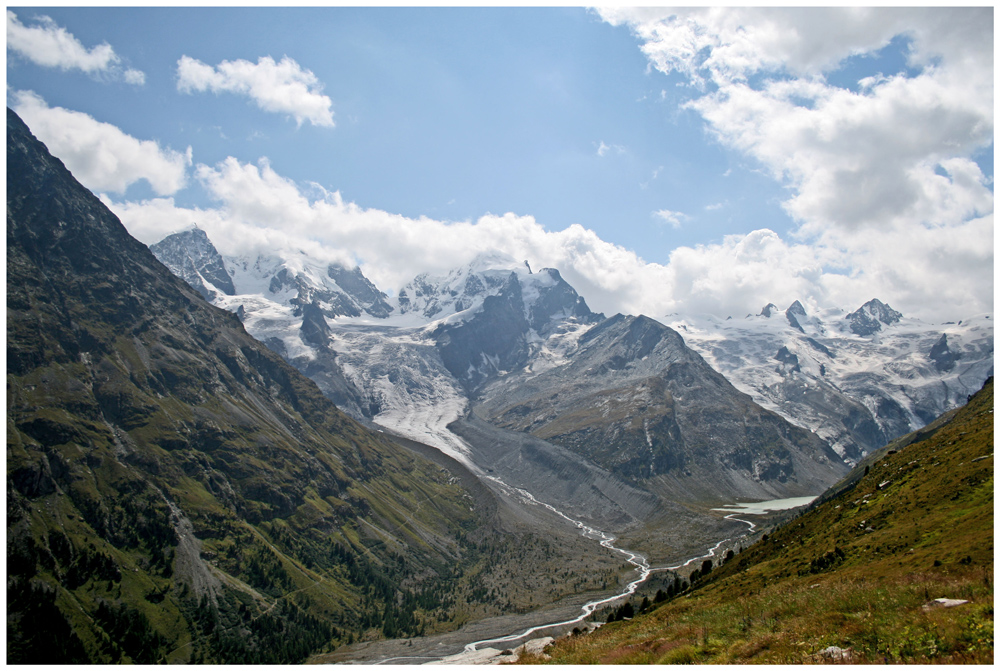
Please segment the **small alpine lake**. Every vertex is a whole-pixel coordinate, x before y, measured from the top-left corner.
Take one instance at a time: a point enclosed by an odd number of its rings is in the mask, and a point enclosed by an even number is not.
[[[754,515],[763,515],[772,512],[787,510],[808,505],[818,497],[816,496],[806,496],[755,502],[727,504],[720,508],[713,508],[712,510],[716,511]]]

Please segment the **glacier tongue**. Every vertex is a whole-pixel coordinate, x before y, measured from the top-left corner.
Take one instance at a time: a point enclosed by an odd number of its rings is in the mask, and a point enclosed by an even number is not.
[[[345,375],[369,400],[374,413],[373,422],[397,434],[432,446],[476,470],[467,445],[446,427],[464,414],[468,404],[462,388],[443,364],[434,342],[422,329],[340,325],[331,344]]]

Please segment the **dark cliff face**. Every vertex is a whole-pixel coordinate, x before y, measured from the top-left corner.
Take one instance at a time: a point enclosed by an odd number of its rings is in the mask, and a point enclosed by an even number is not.
[[[581,323],[596,323],[604,319],[603,315],[590,310],[582,296],[562,278],[558,270],[544,267],[538,274],[547,274],[554,282],[549,286],[540,287],[538,296],[529,307],[527,319],[530,327],[540,334],[545,335],[550,331],[556,317],[570,317]]]
[[[472,393],[497,376],[523,368],[530,358],[529,331],[544,335],[568,319],[584,324],[599,322],[604,316],[591,311],[582,297],[553,269],[542,269],[537,275],[548,275],[549,282],[536,284],[526,280],[528,289],[523,288],[516,273],[510,272],[496,295],[485,297],[481,312],[460,323],[443,325],[434,333],[445,367]],[[480,280],[471,274],[467,283],[477,283],[467,294],[483,290]],[[525,299],[525,291],[533,292],[529,300]]]
[[[377,318],[384,318],[389,316],[393,309],[386,301],[387,295],[378,289],[362,272],[359,266],[350,271],[340,265],[332,264],[328,268],[328,276],[334,280],[347,294],[350,298],[368,313]]]
[[[312,383],[244,331],[238,317],[207,304],[196,291],[176,277],[40,144],[16,115],[8,109],[7,143],[8,429],[8,661],[26,663],[93,662],[292,662],[362,626],[389,626],[393,633],[414,633],[415,622],[400,614],[398,585],[408,582],[411,595],[433,587],[462,564],[466,546],[457,539],[477,524],[458,487],[448,483],[448,473],[387,442],[339,412]],[[420,510],[416,500],[440,502]]]
[[[961,353],[952,352],[948,345],[947,334],[942,333],[940,338],[931,349],[928,355],[937,370],[942,372],[951,370],[955,367],[956,363],[961,357]]]
[[[877,299],[872,299],[856,311],[845,316],[845,319],[849,321],[851,331],[862,337],[872,335],[882,330],[883,325],[891,325],[899,321],[903,315]]]
[[[486,380],[502,372],[516,369],[526,364],[529,350],[526,337],[528,330],[528,324],[525,318],[520,285],[515,274],[511,273],[498,295],[486,297],[480,312],[470,319],[460,324],[441,326],[434,334],[443,362],[450,372],[469,390],[474,390]]]

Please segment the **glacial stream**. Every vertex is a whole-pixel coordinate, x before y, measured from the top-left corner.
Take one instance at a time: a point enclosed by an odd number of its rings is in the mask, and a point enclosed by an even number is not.
[[[613,552],[621,554],[639,573],[638,577],[628,583],[620,593],[583,604],[580,614],[574,618],[550,622],[530,627],[519,633],[479,640],[466,644],[463,653],[448,656],[392,657],[375,663],[382,664],[409,659],[422,659],[426,664],[438,662],[455,663],[473,663],[473,658],[481,646],[492,644],[504,644],[525,639],[542,630],[580,623],[600,607],[631,595],[635,593],[639,585],[646,581],[653,572],[677,571],[693,563],[715,556],[721,546],[742,536],[723,539],[707,550],[705,554],[694,557],[678,565],[661,567],[650,567],[645,557],[638,553],[614,545],[615,538],[567,515],[550,504],[538,500],[528,491],[511,486],[496,477],[483,475],[484,479],[488,479],[510,496],[516,496],[529,505],[542,506],[580,529],[584,537],[595,540],[603,547]],[[749,525],[746,534],[752,533],[756,526],[753,522],[735,516],[742,513],[733,512],[724,518]]]
[[[716,551],[725,543],[735,539],[729,538],[721,540],[704,554],[690,559],[680,565],[652,568],[641,554],[613,546],[615,538],[570,517],[550,504],[537,500],[532,494],[522,489],[512,487],[497,478],[490,476],[486,478],[494,482],[504,490],[520,496],[526,503],[544,507],[579,528],[585,537],[597,540],[601,546],[611,551],[622,554],[628,563],[634,565],[639,572],[639,576],[628,584],[620,594],[584,603],[581,609],[581,614],[574,618],[530,627],[522,633],[472,642],[465,646],[465,653],[473,653],[482,645],[496,643],[505,643],[526,638],[532,634],[545,629],[576,624],[582,622],[599,607],[634,594],[640,584],[646,581],[653,572],[680,570],[694,562],[715,556]],[[756,525],[747,520],[737,519],[734,513],[724,517],[749,525],[747,533],[751,533]]]
[[[745,507],[737,505],[718,510],[729,513],[723,518],[747,524],[748,529],[743,535],[721,540],[704,553],[675,566],[650,567],[647,559],[640,554],[614,545],[614,537],[569,516],[549,503],[537,499],[529,491],[509,485],[499,478],[485,473],[467,458],[471,451],[461,438],[454,435],[442,420],[422,426],[421,435],[415,437],[451,456],[456,456],[451,448],[457,443],[463,446],[461,458],[480,478],[488,480],[509,496],[518,498],[525,504],[543,507],[580,529],[585,538],[592,539],[608,550],[623,556],[640,573],[620,593],[585,603],[577,617],[532,626],[519,633],[478,640],[464,645],[464,653],[440,656],[393,656],[374,663],[383,664],[407,660],[421,660],[425,663],[474,663],[479,648],[491,644],[504,644],[525,639],[542,630],[573,625],[581,622],[600,607],[632,595],[654,572],[677,571],[691,564],[715,556],[720,547],[729,542],[753,532],[756,527],[754,523],[736,516],[763,514],[768,510],[783,509],[807,504],[812,499],[784,500],[751,504]],[[405,436],[413,431],[398,431]],[[385,427],[390,428],[392,423],[388,422]],[[401,428],[393,425],[391,430]]]

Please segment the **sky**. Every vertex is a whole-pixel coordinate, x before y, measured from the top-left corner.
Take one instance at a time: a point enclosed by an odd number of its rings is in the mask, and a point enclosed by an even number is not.
[[[419,8],[7,8],[7,100],[40,140],[118,215],[132,234],[148,245],[197,222],[223,254],[256,254],[291,248],[360,268],[390,295],[419,273],[443,274],[483,251],[501,250],[536,267],[557,267],[595,310],[663,317],[671,313],[745,316],[772,302],[782,308],[799,299],[810,310],[839,306],[849,312],[875,296],[907,315],[931,321],[955,320],[993,311],[993,8],[957,8]]]

